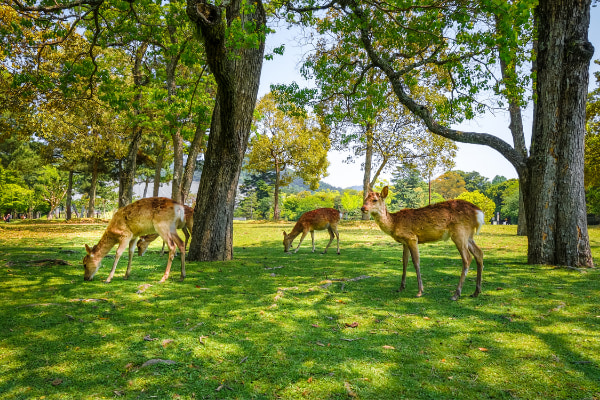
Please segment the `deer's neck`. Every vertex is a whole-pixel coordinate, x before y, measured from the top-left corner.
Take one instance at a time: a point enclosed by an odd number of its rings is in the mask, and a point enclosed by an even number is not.
[[[114,245],[118,243],[118,239],[113,235],[106,231],[105,231],[103,235],[100,240],[95,247],[94,253],[96,257],[100,259],[104,258],[110,251],[114,246]]]
[[[391,235],[391,234],[394,229],[394,225],[392,217],[388,211],[386,206],[382,210],[375,212],[371,213],[373,218],[380,228],[384,232]]]

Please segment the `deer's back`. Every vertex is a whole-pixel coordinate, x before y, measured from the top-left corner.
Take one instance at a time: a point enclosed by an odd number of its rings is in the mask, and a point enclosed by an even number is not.
[[[331,208],[320,208],[304,213],[299,219],[294,228],[294,230],[302,231],[305,230],[322,230],[326,229],[330,226],[334,226],[338,224],[340,219],[340,214],[338,210]]]
[[[472,234],[479,226],[479,222],[477,216],[481,210],[476,206],[471,203],[461,200],[451,200],[416,209],[403,209],[398,212],[390,214],[395,228],[392,235],[397,240],[401,238],[417,238],[418,242],[422,243],[448,239],[453,233],[459,230],[464,230]]]
[[[168,198],[162,197],[152,197],[138,200],[118,210],[113,217],[108,227],[113,233],[118,234],[125,233],[129,231],[135,236],[140,236],[155,233],[155,224],[170,224],[174,221],[177,225],[177,216],[179,215],[183,220],[184,211],[183,206]]]

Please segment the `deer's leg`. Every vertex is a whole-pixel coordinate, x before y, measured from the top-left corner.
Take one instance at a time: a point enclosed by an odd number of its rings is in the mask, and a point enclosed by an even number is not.
[[[417,277],[418,283],[418,290],[417,297],[421,297],[423,293],[423,287],[420,270],[420,259],[418,246],[418,242],[415,240],[407,243],[406,245],[410,252],[415,269]]]
[[[324,255],[327,251],[332,242],[335,237],[332,227],[331,226],[327,228],[330,236],[330,240],[327,245],[323,252]]]
[[[339,234],[337,230],[337,226],[335,226],[334,225],[333,230],[337,239],[337,252],[338,256],[340,254],[339,239]]]
[[[410,251],[407,245],[405,243],[403,246],[403,270],[400,288],[399,287],[398,291],[403,291],[405,288],[405,283],[407,270],[407,266],[410,253]]]
[[[469,252],[468,243],[462,243],[462,241],[457,241],[455,243],[460,254],[462,259],[463,265],[461,274],[458,286],[455,292],[451,299],[455,301],[461,296],[462,288],[472,260],[471,254]]]
[[[472,253],[475,258],[477,266],[477,272],[476,289],[472,296],[472,297],[476,297],[481,293],[481,289],[483,266],[483,253],[481,249],[476,245],[472,238],[470,238],[468,244],[469,251]]]
[[[124,279],[128,279],[130,275],[131,269],[132,260],[135,249],[139,238],[135,237],[130,240],[129,245],[129,253],[128,264],[126,272],[124,276]]]
[[[125,239],[125,240],[120,241],[116,251],[115,258],[112,268],[105,282],[109,284],[113,277],[119,260],[122,254],[127,247],[129,241]]]
[[[188,226],[184,226],[184,228],[182,230],[185,236],[185,241],[184,246],[185,244],[185,250],[187,250],[187,247],[188,241],[190,237],[190,233],[187,227]]]
[[[294,253],[298,253],[297,252],[302,242],[308,233],[308,231],[304,231],[299,241],[298,245],[295,250]]]
[[[177,234],[175,232],[175,234],[173,238],[176,245],[179,249],[181,256],[181,271],[180,280],[182,281],[184,280],[186,276],[185,265],[185,255],[186,249],[185,244]]]
[[[312,246],[312,251],[314,254],[315,250],[314,233],[314,230],[312,230],[310,231]]]

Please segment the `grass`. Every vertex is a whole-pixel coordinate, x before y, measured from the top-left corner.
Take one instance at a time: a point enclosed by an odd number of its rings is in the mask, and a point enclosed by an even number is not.
[[[229,262],[187,263],[187,279],[180,283],[177,259],[167,283],[159,284],[167,259],[159,257],[160,241],[154,242],[145,256],[135,257],[130,280],[122,280],[127,261],[123,258],[112,283],[103,284],[113,260],[107,257],[93,282],[83,282],[83,244],[96,244],[106,224],[22,223],[0,224],[0,399],[201,399],[548,399],[600,399],[600,294],[598,269],[578,271],[526,264],[526,238],[517,237],[513,226],[485,226],[476,240],[485,253],[483,292],[477,299],[468,297],[474,290],[475,270],[470,271],[459,302],[449,301],[458,281],[461,260],[451,241],[420,246],[425,294],[418,299],[415,271],[409,266],[406,291],[396,292],[401,277],[401,248],[371,223],[345,223],[340,226],[341,255],[311,253],[309,237],[296,254],[283,254],[282,231],[292,224],[235,222],[235,259]],[[600,257],[600,229],[590,228],[593,256]],[[316,232],[317,249],[325,246],[327,233]]]

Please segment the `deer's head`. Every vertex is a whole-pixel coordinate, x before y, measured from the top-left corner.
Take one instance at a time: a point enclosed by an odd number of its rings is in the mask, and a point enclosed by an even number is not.
[[[380,215],[384,214],[386,209],[385,200],[388,195],[388,188],[389,187],[385,186],[380,193],[370,191],[364,200],[361,210],[364,213],[378,214]]]
[[[101,259],[98,259],[95,255],[94,250],[96,246],[94,248],[90,248],[87,244],[85,246],[87,254],[83,259],[84,271],[84,281],[91,281],[99,268]]]

